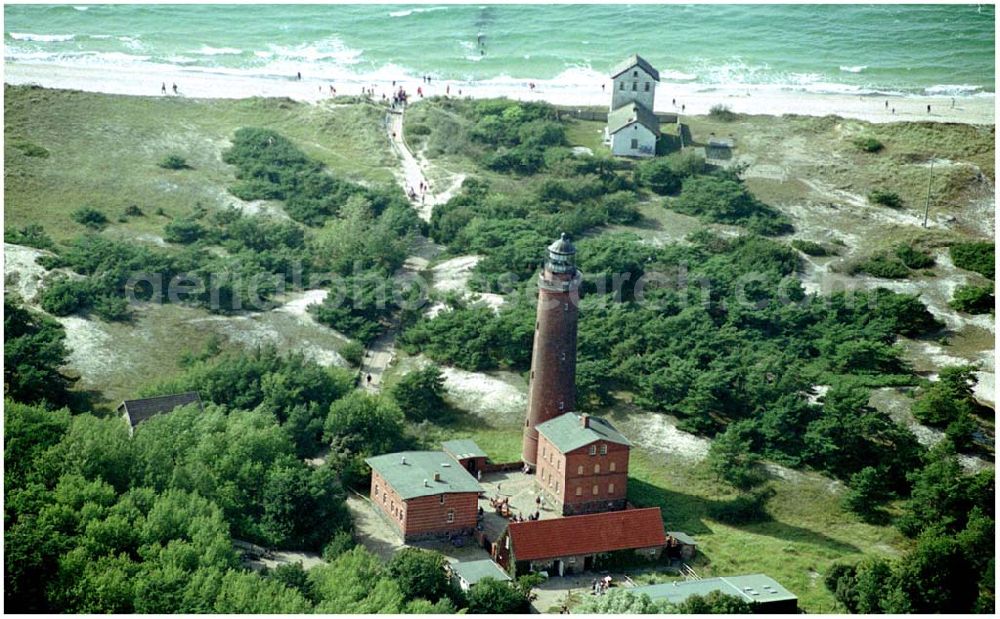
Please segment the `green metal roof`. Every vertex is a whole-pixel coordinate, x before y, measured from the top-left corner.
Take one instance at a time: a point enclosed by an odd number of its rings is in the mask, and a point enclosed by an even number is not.
[[[447,453],[458,459],[479,458],[488,456],[472,439],[458,439],[443,442],[442,447]]]
[[[481,492],[481,488],[476,479],[471,475],[450,456],[442,451],[407,451],[388,454],[367,458],[365,462],[381,475],[404,500],[424,496],[431,496],[448,493]],[[439,473],[439,479],[435,481],[434,474]]]
[[[688,545],[697,545],[696,540],[684,532],[676,531],[667,531],[666,534],[674,538],[683,544]]]
[[[632,588],[631,591],[637,594],[645,594],[655,601],[664,599],[673,604],[683,603],[688,597],[695,595],[704,596],[714,591],[737,597],[751,603],[765,603],[797,599],[796,596],[765,574],[748,575],[710,578],[688,581],[676,581]]]
[[[633,123],[637,122],[645,127],[657,135],[660,135],[659,120],[654,113],[641,104],[635,102],[631,102],[617,108],[609,113],[607,124],[609,133],[613,134]]]
[[[631,446],[630,442],[607,421],[598,417],[590,416],[589,427],[585,428],[581,423],[581,415],[573,412],[569,412],[536,426],[537,431],[545,436],[560,452],[565,453],[579,448],[599,440]]]
[[[611,78],[613,79],[622,73],[637,65],[648,74],[652,76],[654,80],[659,81],[659,73],[650,63],[637,54],[634,54],[617,65],[611,72]]]
[[[478,583],[482,579],[489,577],[502,581],[511,581],[510,576],[498,565],[494,561],[487,559],[480,560],[454,563],[450,566],[454,573],[459,576],[471,585]]]

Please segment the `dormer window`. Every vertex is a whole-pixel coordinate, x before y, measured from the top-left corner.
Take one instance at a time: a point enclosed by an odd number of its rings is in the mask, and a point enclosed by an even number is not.
[[[633,77],[638,77],[638,71],[637,70],[633,71]]]

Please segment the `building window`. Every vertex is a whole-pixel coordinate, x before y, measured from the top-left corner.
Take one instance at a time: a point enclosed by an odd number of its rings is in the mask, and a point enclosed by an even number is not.
[[[607,453],[607,445],[605,444],[601,444],[600,447],[600,454],[602,455],[606,455]]]
[[[611,472],[615,472],[616,470],[616,463],[613,461],[612,460],[609,464],[609,469]]]
[[[632,87],[632,91],[637,91],[637,82],[633,82]]]
[[[599,494],[599,489],[598,485],[594,484],[592,488],[592,494],[595,496]]]
[[[634,138],[632,139],[631,140],[631,149],[638,149],[638,139]]]
[[[614,483],[610,483],[608,487],[608,494],[612,496],[615,492],[615,487]]]
[[[650,84],[651,83],[647,82],[645,84],[645,92],[649,92],[650,90]]]
[[[600,474],[600,466],[599,464],[595,464],[594,467],[594,474]]]
[[[624,82],[620,82],[620,90],[624,90],[625,88],[625,84]]]
[[[575,491],[575,495],[578,496],[582,496],[582,486],[577,486]]]
[[[561,471],[561,460],[556,462],[557,467],[557,471]]]
[[[449,523],[453,523],[455,519],[454,511],[453,509],[449,509],[447,513],[447,522]]]
[[[542,457],[545,458],[547,450],[547,448],[543,445],[542,453]]]
[[[579,465],[577,474],[579,475],[583,475],[584,473],[584,469],[583,465]]]
[[[374,487],[374,495],[377,497],[379,493],[379,489],[377,483]]]
[[[636,70],[637,71],[633,71],[633,75],[634,77],[638,77],[638,71]]]
[[[564,408],[564,401],[560,401],[559,404],[559,409],[561,412]]]
[[[383,492],[382,497],[383,504],[387,503],[387,493]]]
[[[589,455],[593,456],[597,453],[596,449],[596,445],[591,445],[589,448]]]
[[[445,502],[445,496],[446,495],[443,494],[439,495],[439,502],[442,504],[446,503]]]
[[[558,479],[555,483],[555,491],[558,492],[560,487],[560,485]]]

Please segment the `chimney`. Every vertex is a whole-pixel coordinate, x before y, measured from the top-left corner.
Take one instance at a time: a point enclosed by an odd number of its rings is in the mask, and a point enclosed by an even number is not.
[[[441,481],[441,477],[439,472],[435,472],[434,475],[434,480],[435,482],[439,482]]]
[[[590,428],[590,415],[585,413],[580,416],[581,427],[586,428]]]
[[[401,458],[400,462],[402,465],[406,465],[406,460],[405,455],[403,456],[401,456]]]
[[[423,479],[424,487],[429,487],[429,484],[427,479]]]

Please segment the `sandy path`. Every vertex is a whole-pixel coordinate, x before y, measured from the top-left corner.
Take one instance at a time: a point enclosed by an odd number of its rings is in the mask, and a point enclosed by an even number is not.
[[[424,171],[432,165],[424,158],[414,156],[405,139],[404,130],[404,111],[389,111],[387,125],[393,150],[399,159],[401,166],[401,173],[398,177],[405,192],[409,195],[411,190],[419,197],[410,200],[423,221],[430,221],[434,206],[447,202],[461,185],[465,175],[453,175],[448,187],[441,191],[432,186]],[[420,190],[420,186],[427,187],[425,191]]]

